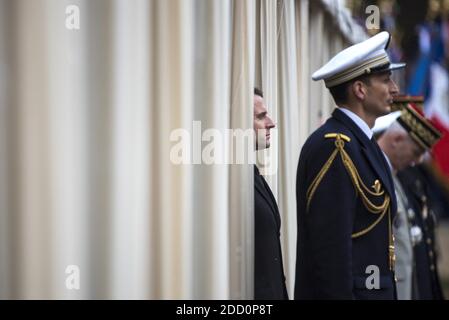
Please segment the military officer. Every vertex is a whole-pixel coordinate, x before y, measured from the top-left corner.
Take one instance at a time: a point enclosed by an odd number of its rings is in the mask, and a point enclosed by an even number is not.
[[[381,132],[378,143],[386,156],[391,168],[398,202],[398,210],[393,223],[393,231],[395,236],[396,264],[395,270],[398,299],[403,300],[409,300],[413,298],[417,298],[418,292],[416,277],[415,258],[416,246],[422,241],[422,224],[414,209],[410,198],[411,194],[404,187],[397,176],[397,172],[420,163],[425,152],[430,150],[440,137],[440,132],[423,116],[412,102],[416,97],[397,97],[395,99],[395,104],[400,110],[377,119],[376,124],[373,130],[376,134]]]
[[[295,299],[395,299],[394,264],[394,245],[391,222],[396,209],[396,201],[393,182],[386,160],[378,146],[372,139],[372,128],[377,117],[390,113],[394,95],[398,93],[397,85],[391,78],[391,71],[406,66],[390,62],[386,49],[391,37],[387,32],[382,32],[367,40],[343,50],[312,75],[313,80],[324,80],[338,107],[332,112],[332,117],[309,137],[302,148],[299,160],[296,183],[298,236],[295,287]]]

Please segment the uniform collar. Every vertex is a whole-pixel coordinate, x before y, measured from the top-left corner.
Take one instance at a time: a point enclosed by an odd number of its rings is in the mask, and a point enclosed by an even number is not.
[[[368,138],[370,141],[374,133],[372,131],[369,127],[364,120],[363,120],[357,115],[355,113],[344,107],[339,107],[339,109],[353,121],[363,132]]]

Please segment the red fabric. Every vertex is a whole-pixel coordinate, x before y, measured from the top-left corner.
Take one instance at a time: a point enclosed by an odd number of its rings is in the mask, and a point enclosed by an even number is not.
[[[448,180],[449,182],[449,128],[444,125],[436,116],[433,116],[431,120],[437,129],[442,133],[442,137],[434,147],[432,151],[436,165]]]

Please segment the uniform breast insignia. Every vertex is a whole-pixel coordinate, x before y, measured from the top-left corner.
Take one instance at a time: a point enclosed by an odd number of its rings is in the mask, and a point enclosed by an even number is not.
[[[367,233],[375,227],[389,211],[390,203],[391,200],[389,195],[385,193],[379,180],[375,180],[370,189],[363,181],[356,167],[351,158],[344,148],[346,142],[350,142],[352,140],[347,136],[340,133],[329,133],[324,136],[327,139],[335,139],[335,149],[312,182],[308,189],[306,194],[307,200],[307,210],[308,212],[314,194],[320,183],[328,171],[338,154],[339,155],[350,178],[354,186],[364,205],[368,211],[379,216],[371,225],[362,230],[352,234],[352,238],[357,238]],[[370,200],[370,197],[383,199],[381,204],[377,205]]]
[[[373,185],[372,186],[372,187],[375,191],[376,193],[380,193],[382,186],[379,180],[377,179],[376,179]]]

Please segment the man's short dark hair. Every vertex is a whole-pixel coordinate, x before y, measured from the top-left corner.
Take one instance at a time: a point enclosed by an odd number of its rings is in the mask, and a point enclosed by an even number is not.
[[[263,91],[260,89],[256,87],[254,89],[254,95],[255,95],[259,96],[263,98]]]
[[[367,85],[371,84],[370,83],[370,80],[369,75],[363,75],[349,81],[330,88],[329,89],[330,92],[336,104],[343,104],[347,102],[348,96],[348,88],[356,81],[361,81]]]

